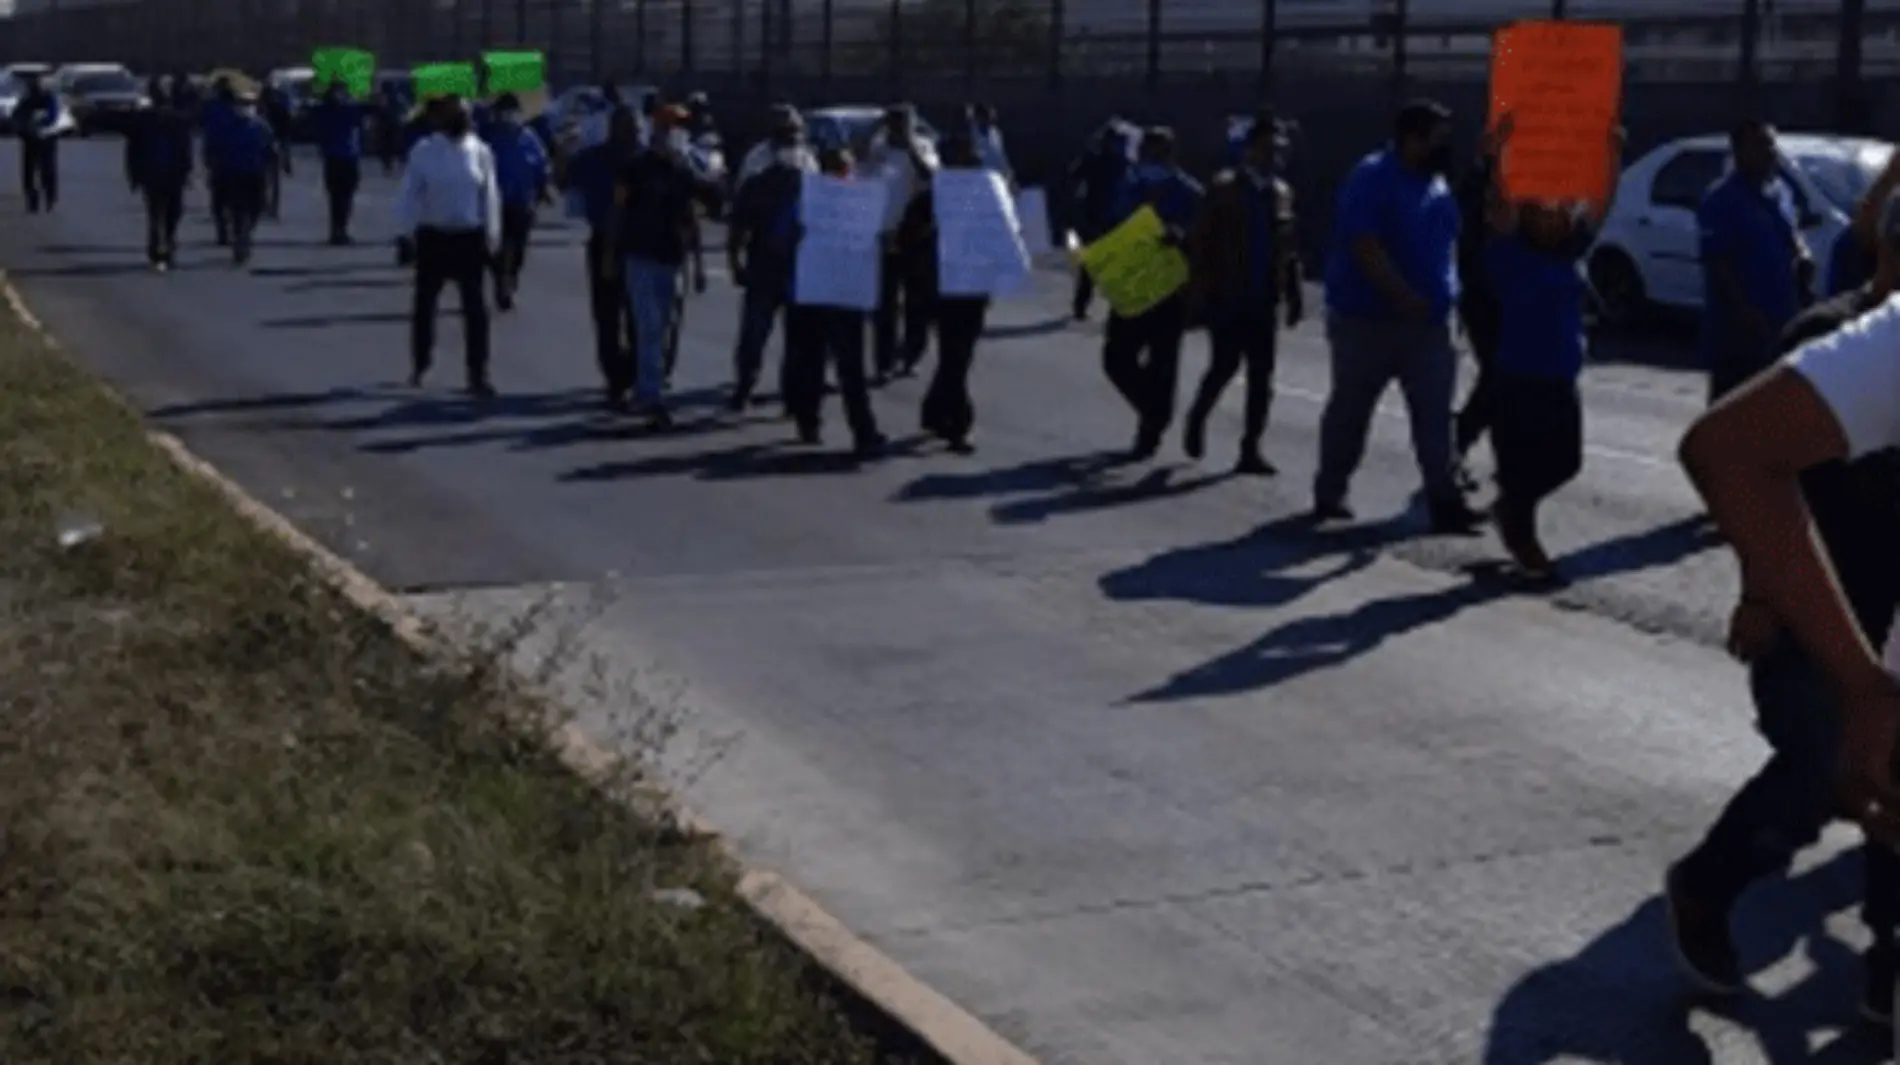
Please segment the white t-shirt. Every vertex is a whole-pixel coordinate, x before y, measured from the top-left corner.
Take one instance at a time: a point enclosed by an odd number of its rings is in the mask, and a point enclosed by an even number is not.
[[[1900,294],[1895,294],[1873,310],[1832,333],[1800,347],[1785,359],[1786,364],[1802,376],[1830,409],[1843,432],[1850,461],[1884,449],[1900,447]],[[1889,670],[1900,674],[1900,614],[1896,614],[1882,657]]]

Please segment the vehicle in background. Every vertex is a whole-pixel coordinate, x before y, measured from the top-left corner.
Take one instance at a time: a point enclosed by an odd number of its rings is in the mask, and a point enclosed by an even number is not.
[[[807,111],[804,115],[808,142],[817,151],[842,147],[848,149],[860,159],[865,156],[885,114],[885,107],[868,105],[840,105]],[[940,138],[938,131],[921,116],[917,116],[914,124],[915,132],[934,146]]]
[[[266,74],[265,85],[283,92],[287,100],[291,119],[290,137],[293,142],[306,143],[313,139],[308,112],[317,94],[315,70],[306,66],[273,69]]]
[[[66,105],[79,136],[88,137],[96,133],[127,133],[138,113],[151,105],[144,86],[130,70],[118,64],[76,64],[60,68],[56,78],[57,89]]]
[[[1588,274],[1597,312],[1604,325],[1623,326],[1639,321],[1652,308],[1699,311],[1705,298],[1696,212],[1706,191],[1730,171],[1727,136],[1705,135],[1670,141],[1642,156],[1620,175],[1616,202],[1588,259]],[[1892,145],[1875,140],[1826,134],[1778,133],[1779,173],[1788,189],[1798,231],[1815,259],[1817,296],[1829,290],[1828,267],[1834,242],[1848,226],[1858,202],[1891,157]]]
[[[599,85],[578,85],[564,90],[551,100],[546,111],[548,126],[559,134],[569,131],[578,132],[584,143],[605,137],[608,106],[605,95]],[[656,87],[647,85],[621,84],[616,86],[622,102],[637,109],[646,94],[658,91]]]

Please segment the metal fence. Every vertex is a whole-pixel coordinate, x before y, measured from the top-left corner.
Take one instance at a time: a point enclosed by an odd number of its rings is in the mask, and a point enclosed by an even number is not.
[[[274,67],[301,63],[315,44],[344,43],[372,49],[391,67],[465,56],[483,47],[524,46],[547,50],[556,80],[713,78],[769,90],[775,83],[806,87],[845,80],[900,89],[920,79],[957,80],[973,92],[1000,81],[1035,84],[1057,92],[1070,82],[1122,78],[1156,91],[1184,79],[1218,79],[1269,91],[1307,73],[1353,71],[1402,86],[1411,80],[1482,71],[1488,32],[1504,20],[1527,17],[1614,19],[1626,25],[1632,80],[1727,80],[1740,87],[1824,78],[1849,90],[1900,69],[1900,0],[117,0],[41,0],[28,12],[0,21],[0,56],[16,60],[118,60],[140,68]]]

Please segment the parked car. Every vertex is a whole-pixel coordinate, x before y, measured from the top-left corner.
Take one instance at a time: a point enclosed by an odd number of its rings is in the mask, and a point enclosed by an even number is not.
[[[1588,260],[1588,274],[1598,313],[1605,324],[1624,325],[1637,319],[1652,306],[1699,311],[1704,299],[1696,211],[1705,192],[1728,172],[1730,163],[1727,137],[1708,134],[1669,142],[1642,156],[1620,175],[1616,203]],[[1822,293],[1828,289],[1827,269],[1833,242],[1849,224],[1857,203],[1888,161],[1893,146],[1880,141],[1827,134],[1780,133],[1777,137],[1781,176],[1791,196],[1798,229],[1817,262],[1816,283]]]
[[[886,111],[882,106],[860,105],[840,105],[808,111],[804,115],[808,141],[815,150],[847,148],[859,159],[865,155]],[[915,132],[934,145],[939,140],[939,133],[919,115],[914,122]]]
[[[150,104],[142,83],[128,68],[117,64],[71,64],[60,68],[55,77],[55,87],[66,103],[78,133],[84,138],[98,132],[123,133],[129,129],[135,116]]]

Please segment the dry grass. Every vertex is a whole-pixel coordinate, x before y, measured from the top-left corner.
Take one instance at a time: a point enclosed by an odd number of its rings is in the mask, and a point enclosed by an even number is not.
[[[762,934],[734,899],[717,856],[640,821],[563,770],[539,730],[505,723],[495,709],[517,699],[492,649],[457,663],[426,663],[345,603],[289,553],[236,518],[209,488],[176,471],[143,439],[141,427],[81,372],[7,316],[0,326],[0,954],[0,1060],[10,1065],[246,1065],[250,1063],[510,1065],[620,1062],[646,1065],[867,1063],[876,1056],[804,965]],[[103,534],[63,548],[55,535],[69,515],[96,520]],[[654,888],[692,886],[709,901],[695,910],[654,900]]]

